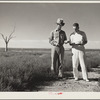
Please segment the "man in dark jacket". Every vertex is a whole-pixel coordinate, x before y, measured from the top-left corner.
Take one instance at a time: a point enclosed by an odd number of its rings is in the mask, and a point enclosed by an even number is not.
[[[67,40],[66,34],[61,28],[66,24],[64,23],[62,18],[58,18],[57,21],[57,25],[56,29],[51,32],[50,34],[49,43],[53,46],[51,52],[51,70],[54,70],[55,75],[58,77],[62,78],[63,76],[62,70],[63,66],[64,58],[64,49],[63,45],[66,40]],[[58,66],[56,65],[57,63],[58,60]]]

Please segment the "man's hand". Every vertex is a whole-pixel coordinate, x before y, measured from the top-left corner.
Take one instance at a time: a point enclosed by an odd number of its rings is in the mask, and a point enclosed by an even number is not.
[[[75,43],[71,43],[70,45],[75,45]]]
[[[65,44],[70,43],[70,41],[64,41]]]
[[[79,42],[74,44],[79,45],[84,45],[83,41],[81,41]]]
[[[58,45],[57,41],[52,41],[52,45],[54,46],[58,46]]]

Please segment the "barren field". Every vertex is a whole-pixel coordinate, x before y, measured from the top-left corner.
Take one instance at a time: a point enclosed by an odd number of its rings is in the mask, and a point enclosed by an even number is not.
[[[82,80],[82,78],[80,66],[79,67],[79,74],[80,78],[79,81],[74,81],[72,72],[71,55],[71,50],[66,50],[65,52],[64,69],[63,67],[64,74],[64,78],[62,79],[56,80],[53,74],[50,70],[50,66],[51,60],[50,55],[51,51],[48,49],[9,49],[9,51],[8,52],[4,52],[4,49],[0,49],[0,91],[33,91],[37,92],[42,91],[55,91],[76,92],[100,92],[100,54],[100,50],[86,50],[87,65],[88,73],[89,78],[90,82],[86,82]]]

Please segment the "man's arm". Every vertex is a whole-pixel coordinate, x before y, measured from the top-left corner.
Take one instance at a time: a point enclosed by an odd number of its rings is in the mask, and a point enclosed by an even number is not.
[[[67,38],[66,33],[65,33],[64,44],[65,43],[66,44],[70,42],[68,40],[67,42]]]
[[[52,46],[53,44],[53,32],[50,33],[49,42]]]
[[[51,31],[49,39],[49,43],[54,46],[57,46],[57,42],[55,41],[54,40],[54,33],[52,32]]]
[[[83,31],[83,45],[87,44],[87,37],[85,33]]]

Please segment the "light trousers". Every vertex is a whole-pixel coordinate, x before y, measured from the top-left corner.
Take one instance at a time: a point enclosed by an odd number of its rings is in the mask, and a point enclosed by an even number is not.
[[[63,71],[62,71],[64,59],[64,47],[63,46],[57,47],[58,46],[53,46],[53,47],[51,51],[51,69],[53,69],[55,74],[60,77],[64,76],[63,75]]]
[[[78,79],[78,65],[80,64],[82,71],[83,80],[84,79],[88,79],[87,71],[86,66],[86,60],[85,62],[86,59],[85,54],[85,50],[84,46],[74,46],[76,47],[72,48],[72,55],[73,53],[72,58],[73,72],[74,78],[77,79]]]

